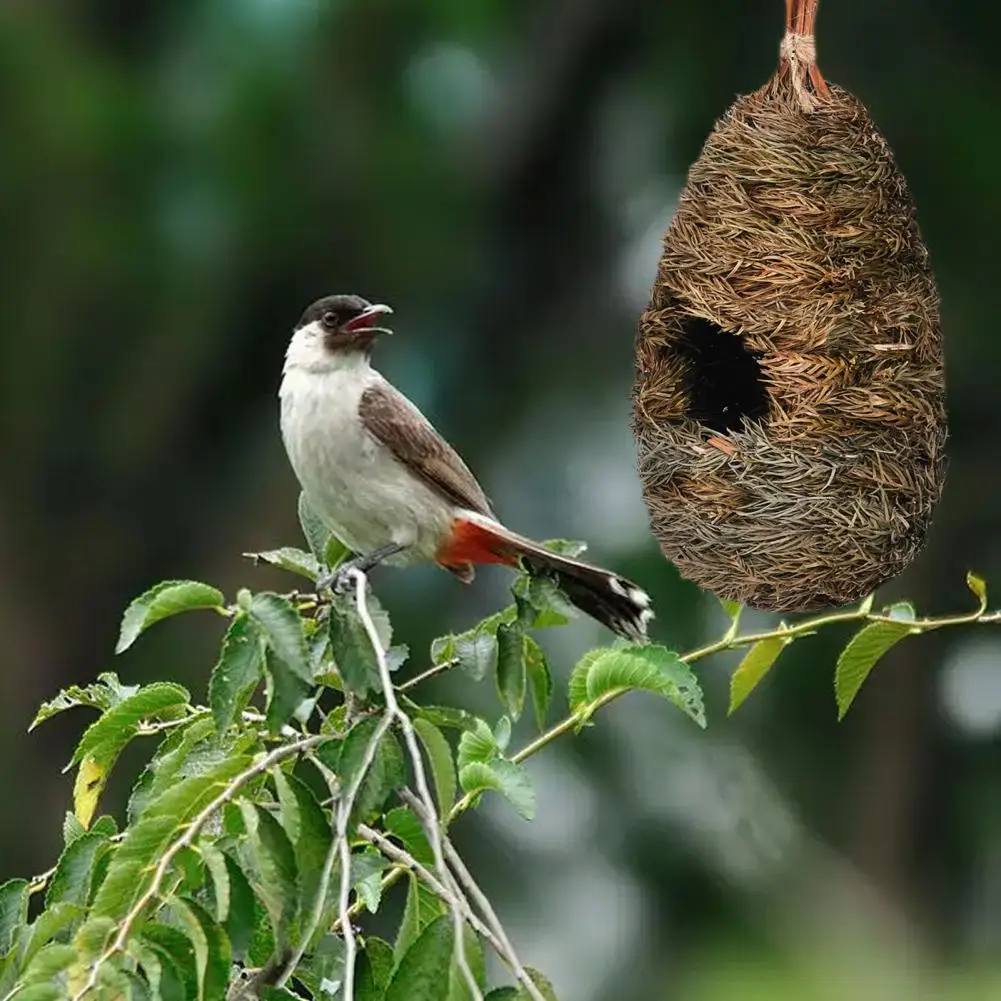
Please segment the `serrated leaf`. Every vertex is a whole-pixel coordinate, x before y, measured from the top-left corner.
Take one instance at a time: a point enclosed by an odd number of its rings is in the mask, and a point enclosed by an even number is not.
[[[380,683],[377,658],[367,631],[356,610],[350,596],[345,595],[335,598],[330,607],[329,622],[329,634],[331,651],[339,673],[347,690],[363,696],[370,690],[380,688]]]
[[[446,1001],[449,987],[449,970],[452,959],[454,939],[454,931],[451,917],[445,914],[428,925],[413,943],[399,962],[385,993],[385,1001]]]
[[[363,850],[352,854],[351,885],[369,912],[373,914],[377,912],[381,902],[382,892],[382,875],[388,866],[387,860],[374,848],[368,847]]]
[[[457,759],[457,766],[460,771],[469,764],[479,762],[486,762],[499,755],[500,750],[497,745],[494,735],[485,721],[477,718],[474,730],[464,730],[460,736]]]
[[[245,557],[252,560],[256,564],[262,562],[301,576],[315,582],[320,572],[319,562],[313,554],[294,547],[282,547],[278,549],[260,552],[243,553]]]
[[[987,585],[985,580],[972,572],[968,572],[966,576],[966,582],[969,589],[977,599],[979,603],[979,611],[982,613],[986,610],[988,603]]]
[[[406,783],[406,770],[402,751],[394,735],[387,730],[380,740],[373,759],[356,797],[352,816],[364,821],[379,812],[391,793]],[[344,790],[350,788],[363,764],[367,749],[378,727],[376,719],[366,719],[357,724],[342,741],[335,771],[340,775]]]
[[[332,535],[309,503],[304,492],[301,492],[298,499],[298,516],[303,533],[312,554],[318,563],[324,563],[327,543]]]
[[[290,922],[294,919],[298,894],[298,883],[294,850],[279,822],[267,811],[255,803],[239,800],[239,805],[246,828],[254,872],[255,891],[267,910],[276,943],[286,943]]]
[[[16,878],[7,881],[0,885],[0,955],[6,955],[13,945],[15,932],[26,923],[28,903],[28,881]]]
[[[406,851],[418,862],[427,868],[433,869],[435,862],[433,851],[422,824],[416,815],[407,807],[397,807],[387,813],[384,820],[386,834],[398,840]]]
[[[473,761],[460,768],[459,777],[463,790],[468,793],[476,793],[487,790],[495,790],[508,799],[524,819],[531,820],[534,816],[536,801],[535,792],[527,772],[523,767],[503,758],[495,758],[487,762]]]
[[[312,674],[300,617],[288,600],[273,592],[261,592],[254,595],[251,604],[251,614],[264,631],[269,646],[294,674],[307,684],[312,684]]]
[[[47,982],[65,972],[76,962],[77,954],[74,946],[66,943],[50,943],[40,950],[26,967],[20,982],[26,986]],[[17,994],[13,997],[23,997],[23,994]]]
[[[547,577],[524,574],[515,581],[512,588],[518,608],[518,619],[526,626],[533,628],[545,628],[564,625],[578,616],[578,611],[553,580]]]
[[[249,615],[240,614],[233,619],[223,639],[220,656],[211,674],[209,684],[209,700],[216,728],[220,734],[225,732],[244,708],[257,685],[263,676],[263,633],[257,621]]]
[[[144,945],[154,952],[162,965],[162,974],[177,977],[183,989],[182,997],[187,1001],[197,997],[199,985],[194,946],[186,934],[177,927],[159,922],[150,921],[143,925],[140,934]]]
[[[403,958],[426,927],[444,913],[444,905],[435,894],[422,884],[411,872],[408,876],[408,890],[403,915],[393,950],[394,960],[397,967]]]
[[[459,668],[475,681],[482,680],[487,674],[495,669],[497,661],[497,640],[495,634],[486,630],[477,630],[470,633],[460,634],[454,638],[454,648]]]
[[[232,959],[230,944],[222,927],[215,923],[197,902],[188,898],[171,897],[168,902],[170,909],[186,931],[194,950],[198,983],[198,1001],[222,1001],[226,996],[230,966]]]
[[[529,978],[540,992],[545,1001],[558,1001],[555,991],[551,982],[541,972],[534,968],[526,966],[525,970]],[[527,991],[525,996],[527,1001]]]
[[[98,890],[92,906],[92,914],[100,917],[121,918],[145,891],[153,875],[155,864],[171,842],[195,816],[215,799],[232,779],[249,765],[245,756],[235,756],[224,760],[212,770],[202,775],[190,776],[176,783],[150,803],[118,847],[105,878]]]
[[[139,685],[123,686],[114,672],[103,672],[99,677],[98,682],[84,687],[73,685],[61,690],[55,698],[42,704],[29,728],[29,732],[42,722],[70,708],[81,707],[95,708],[103,712],[138,690]]]
[[[175,715],[173,711],[185,706],[190,700],[190,693],[183,687],[174,683],[158,682],[144,687],[108,710],[85,730],[70,762],[70,766],[82,760],[84,756],[91,755],[104,766],[110,767],[122,749],[137,733],[140,722],[144,720],[156,720]]]
[[[222,610],[226,597],[216,588],[200,582],[187,580],[172,580],[159,583],[131,602],[124,613],[115,650],[117,655],[130,647],[142,632],[160,620],[186,611],[213,608]]]
[[[461,730],[476,730],[481,722],[480,718],[468,711],[449,706],[415,706],[414,711],[415,715],[427,720],[438,727],[446,727]]]
[[[496,679],[498,694],[501,702],[512,719],[518,719],[523,709],[526,689],[526,674],[524,638],[523,630],[516,624],[500,624],[497,629],[496,635],[497,645],[497,658]]]
[[[300,911],[305,914],[312,910],[315,896],[332,842],[331,823],[310,788],[294,774],[286,774],[279,769],[274,773],[282,809],[282,822],[293,846],[300,887]],[[289,819],[294,809],[296,816],[295,824],[290,824]]]
[[[293,717],[300,718],[307,717],[315,702],[309,698],[314,687],[291,670],[286,661],[269,648],[265,653],[265,672],[267,680],[267,699],[266,720],[269,731],[276,735]]]
[[[339,996],[344,974],[346,952],[344,941],[339,935],[324,933],[315,947],[303,959],[296,968],[295,979],[304,985],[314,1000],[321,1001]],[[288,998],[292,1001],[301,1001],[301,995],[289,993]],[[266,1001],[264,994],[260,1001]],[[355,1001],[358,996],[356,990]]]
[[[884,654],[903,638],[911,633],[913,627],[906,621],[870,623],[857,632],[839,656],[835,672],[835,690],[839,720],[843,719],[862,685],[875,665]]]
[[[231,855],[225,854],[230,893],[230,903],[228,916],[224,923],[231,945],[234,957],[241,960],[246,957],[254,931],[256,917],[254,894],[246,875]]]
[[[605,653],[607,648],[597,648],[583,654],[572,671],[568,683],[567,697],[570,711],[574,713],[588,704],[589,700],[587,688],[587,681],[588,675],[595,661]]]
[[[382,1001],[394,966],[393,951],[391,946],[385,941],[374,936],[368,936],[365,941],[364,951],[359,954],[357,968],[355,1001]]]
[[[738,665],[730,680],[730,700],[728,713],[732,714],[742,704],[773,666],[785,646],[791,642],[791,637],[777,636],[761,640],[754,644]]]
[[[910,602],[902,601],[889,606],[885,611],[886,616],[892,619],[903,622],[914,622],[916,618],[916,611],[914,607]]]
[[[30,934],[21,959],[22,963],[27,963],[57,936],[62,934],[73,925],[82,920],[86,912],[85,906],[61,902],[47,908],[39,914],[29,928]]]
[[[705,713],[701,689],[695,675],[676,653],[662,646],[651,644],[605,648],[596,656],[587,659],[588,665],[585,679],[586,701],[589,705],[613,690],[645,690],[661,695],[680,709],[702,728],[706,726]],[[582,679],[572,677],[571,682],[578,690]]]
[[[443,818],[447,817],[455,801],[457,782],[451,747],[439,729],[426,719],[418,717],[412,720],[412,725],[425,750],[431,770],[438,805],[439,815]]]
[[[545,729],[554,687],[552,675],[545,653],[534,638],[527,634],[523,636],[524,658],[528,683],[536,725],[540,731]]]
[[[212,891],[212,897],[215,905],[216,919],[220,924],[225,924],[229,916],[230,898],[230,883],[226,857],[211,841],[204,839],[198,844],[198,850],[211,879]]]
[[[498,720],[493,731],[493,735],[496,745],[500,752],[505,752],[510,742],[512,731],[512,726],[511,719],[506,715],[502,715]]]
[[[46,891],[45,904],[46,908],[50,908],[60,903],[69,903],[85,906],[89,899],[92,882],[92,870],[98,853],[107,849],[109,842],[107,837],[99,833],[87,832],[74,840],[64,851],[59,859]]]

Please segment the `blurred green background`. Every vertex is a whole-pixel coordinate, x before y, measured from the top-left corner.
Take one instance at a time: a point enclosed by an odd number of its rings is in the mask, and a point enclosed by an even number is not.
[[[684,172],[719,114],[773,71],[783,22],[780,0],[196,0],[4,0],[0,10],[0,390],[4,450],[0,499],[0,661],[3,665],[0,876],[40,872],[55,859],[72,780],[58,772],[87,718],[70,714],[24,735],[38,701],[111,667],[127,681],[177,677],[201,699],[221,627],[211,616],[162,625],[116,663],[111,654],[123,605],[155,580],[177,576],[261,588],[292,583],[239,554],[297,541],[296,487],[279,442],[275,396],[286,338],[305,304],[325,293],[350,290],[394,305],[398,337],[380,347],[377,361],[463,451],[507,522],[529,534],[588,538],[592,555],[635,577],[655,595],[658,639],[686,649],[723,627],[716,602],[679,578],[650,539],[635,474],[629,418],[633,334]],[[937,634],[899,646],[878,669],[843,726],[836,725],[830,675],[844,632],[799,642],[735,719],[725,718],[727,659],[704,667],[711,722],[706,734],[653,698],[629,697],[602,714],[595,727],[532,761],[541,809],[531,825],[497,802],[461,822],[460,841],[497,901],[525,960],[547,971],[564,999],[907,998],[981,999],[1001,996],[1001,637],[984,630]],[[910,181],[942,292],[950,393],[951,475],[925,553],[881,598],[912,597],[927,612],[968,608],[964,572],[971,567],[1001,586],[1001,513],[997,505],[1001,283],[993,272],[1001,211],[1001,78],[995,51],[1001,16],[994,2],[828,2],[820,9],[818,49],[824,73],[864,99]],[[488,571],[469,589],[435,570],[383,570],[374,581],[418,667],[434,634],[469,623],[504,602],[508,577]],[[584,620],[546,642],[561,678],[601,632]],[[492,691],[455,677],[447,696],[495,713]],[[139,755],[112,784],[105,806],[120,808]]]

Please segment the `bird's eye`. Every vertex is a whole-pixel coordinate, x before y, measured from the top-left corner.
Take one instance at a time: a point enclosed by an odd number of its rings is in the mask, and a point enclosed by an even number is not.
[[[324,327],[330,330],[336,329],[339,325],[339,319],[338,314],[332,311],[328,311],[323,314],[321,321]]]

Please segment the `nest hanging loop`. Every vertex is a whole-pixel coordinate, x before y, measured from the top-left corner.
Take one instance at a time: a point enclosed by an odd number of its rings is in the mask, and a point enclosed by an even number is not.
[[[797,2],[786,0],[786,31],[780,46],[779,78],[789,76],[803,112],[813,111],[814,103],[810,93],[810,87],[823,98],[829,98],[829,89],[817,65],[814,31],[818,1]]]
[[[644,496],[660,548],[690,579],[726,598],[771,610],[803,610],[855,601],[904,569],[923,543],[945,476],[944,369],[937,294],[905,180],[861,101],[824,79],[817,65],[814,34],[817,0],[786,0],[786,29],[776,73],[759,91],[737,100],[715,127],[690,173],[665,239],[654,286],[637,337],[634,424]]]

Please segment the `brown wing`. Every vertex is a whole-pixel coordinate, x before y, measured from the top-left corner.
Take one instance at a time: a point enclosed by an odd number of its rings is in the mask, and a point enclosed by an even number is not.
[[[493,517],[488,501],[476,479],[460,457],[419,410],[404,396],[387,382],[378,382],[364,391],[359,405],[359,415],[367,430],[394,453],[396,457],[422,476],[432,487],[460,506]]]

